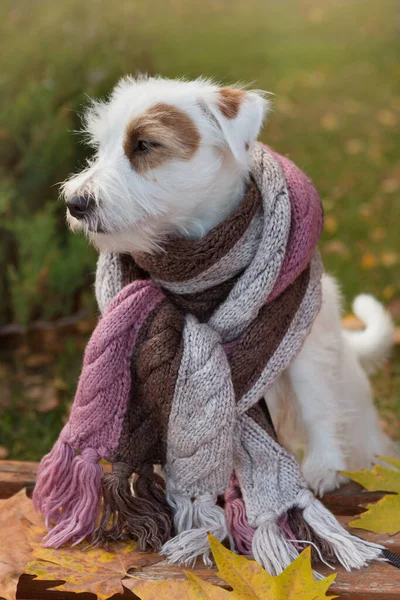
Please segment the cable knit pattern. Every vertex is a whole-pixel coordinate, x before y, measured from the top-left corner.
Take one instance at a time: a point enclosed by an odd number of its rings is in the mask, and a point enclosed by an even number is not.
[[[192,563],[200,553],[209,563],[208,531],[252,555],[272,573],[280,573],[298,554],[299,544],[292,531],[303,532],[325,558],[337,558],[346,568],[359,567],[380,554],[380,548],[351,537],[308,491],[296,459],[281,447],[258,401],[298,354],[320,309],[322,265],[316,246],[322,227],[322,211],[318,195],[310,180],[291,162],[258,143],[253,149],[253,165],[247,193],[238,209],[199,241],[167,238],[162,252],[154,254],[134,253],[132,257],[113,253],[100,256],[96,279],[96,293],[102,317],[88,345],[71,415],[52,451],[41,462],[34,497],[35,505],[45,516],[50,530],[45,542],[56,547],[69,540],[77,542],[94,531],[94,542],[130,538],[137,539],[139,547],[159,550],[173,562]],[[112,471],[103,475],[98,460],[105,457],[112,463]],[[166,482],[153,471],[153,463],[165,466]],[[135,473],[132,496],[129,479]],[[226,491],[224,508],[219,501]]]

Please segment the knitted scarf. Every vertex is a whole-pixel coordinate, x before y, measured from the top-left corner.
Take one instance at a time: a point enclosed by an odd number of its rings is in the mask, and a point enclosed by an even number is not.
[[[258,143],[253,150],[253,166],[246,196],[237,210],[200,240],[166,239],[162,252],[129,256],[113,253],[100,255],[97,272],[96,293],[102,316],[86,348],[81,376],[70,417],[51,452],[41,461],[34,493],[35,506],[45,517],[49,530],[45,543],[56,548],[71,539],[74,544],[94,533],[94,542],[128,537],[138,540],[140,547],[158,550],[174,562],[190,564],[201,553],[208,562],[208,531],[244,553],[250,554],[271,573],[279,573],[297,556],[304,543],[311,543],[322,560],[337,558],[346,568],[359,567],[380,555],[381,549],[347,533],[308,489],[295,459],[277,441],[265,404],[259,401],[298,354],[320,308],[322,266],[316,247],[322,226],[322,211],[318,194],[310,181],[294,164]],[[103,473],[98,460],[105,458],[112,463],[112,472]],[[152,467],[158,464],[163,466],[167,483]]]

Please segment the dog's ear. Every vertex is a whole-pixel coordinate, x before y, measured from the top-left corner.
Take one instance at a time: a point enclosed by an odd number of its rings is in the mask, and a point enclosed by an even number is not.
[[[227,87],[215,90],[202,104],[202,108],[211,119],[222,136],[223,142],[227,143],[230,150],[237,161],[241,163],[246,163],[250,146],[258,137],[269,106],[268,102],[260,93]]]

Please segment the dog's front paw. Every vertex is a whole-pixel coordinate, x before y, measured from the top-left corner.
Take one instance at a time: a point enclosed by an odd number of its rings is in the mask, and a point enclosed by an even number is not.
[[[323,496],[327,492],[331,491],[337,488],[341,485],[346,482],[346,478],[338,472],[345,469],[345,463],[339,460],[333,461],[325,460],[321,457],[310,456],[305,459],[302,465],[302,472],[308,484],[314,493],[319,496]]]

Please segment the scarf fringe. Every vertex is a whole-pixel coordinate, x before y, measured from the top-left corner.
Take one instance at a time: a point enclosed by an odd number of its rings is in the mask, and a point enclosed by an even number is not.
[[[348,571],[361,568],[373,560],[383,560],[382,553],[383,547],[354,536],[342,527],[330,511],[307,490],[302,491],[299,496],[296,505],[277,519],[274,513],[261,515],[256,522],[256,529],[252,528],[247,520],[245,504],[241,496],[240,488],[236,480],[232,480],[225,496],[225,511],[230,532],[240,553],[253,555],[256,561],[260,564],[271,574],[276,575],[282,572],[296,557],[307,544],[311,545],[314,566],[320,560],[326,564],[337,561]]]
[[[99,458],[97,452],[89,448],[83,450],[81,455],[75,456],[74,450],[65,442],[59,441],[55,445],[50,453],[44,457],[39,467],[37,481],[34,492],[34,505],[43,515],[48,529],[55,523],[44,538],[45,546],[57,548],[70,541],[75,545],[82,541],[93,532],[99,514],[100,504],[102,469],[98,462]]]
[[[257,518],[252,543],[252,550],[255,560],[262,566],[272,575],[278,575],[298,557],[299,553],[291,542],[286,538],[285,533],[280,527],[275,513],[265,513]]]
[[[167,557],[168,562],[193,566],[198,556],[203,555],[203,562],[208,567],[212,566],[209,543],[207,533],[213,534],[220,542],[229,537],[232,548],[233,542],[229,535],[224,510],[217,505],[217,497],[210,494],[203,494],[198,496],[192,501],[187,497],[180,493],[172,494],[170,490],[168,496],[170,505],[173,509],[175,525],[178,535],[165,543],[161,550],[161,554]]]
[[[139,475],[133,486],[134,496],[132,492],[129,480],[133,470],[123,463],[114,463],[112,473],[106,473],[103,478],[103,510],[100,524],[94,533],[93,540],[93,545],[124,539],[133,539],[137,541],[139,550],[143,551],[148,550],[159,551],[164,542],[170,538],[172,526],[172,519],[170,510],[166,502],[162,486],[163,478],[152,472],[147,472]]]
[[[228,530],[234,542],[237,551],[241,554],[251,556],[252,554],[252,542],[255,530],[249,525],[246,513],[246,509],[236,477],[232,476],[229,487],[226,491],[224,497],[225,503],[224,508]]]
[[[359,569],[365,566],[372,560],[383,560],[382,552],[383,547],[354,536],[342,527],[329,510],[325,508],[321,502],[316,499],[309,490],[303,490],[300,494],[298,501],[298,507],[303,508],[302,517],[304,520],[316,534],[318,538],[328,545],[338,561],[348,572],[352,569]]]
[[[76,453],[70,445],[58,439],[51,451],[43,457],[38,467],[35,487],[33,493],[33,502],[35,509],[45,517],[46,527],[50,528],[50,522],[58,520],[60,506],[62,506],[65,495],[71,487],[72,481],[72,463]]]

